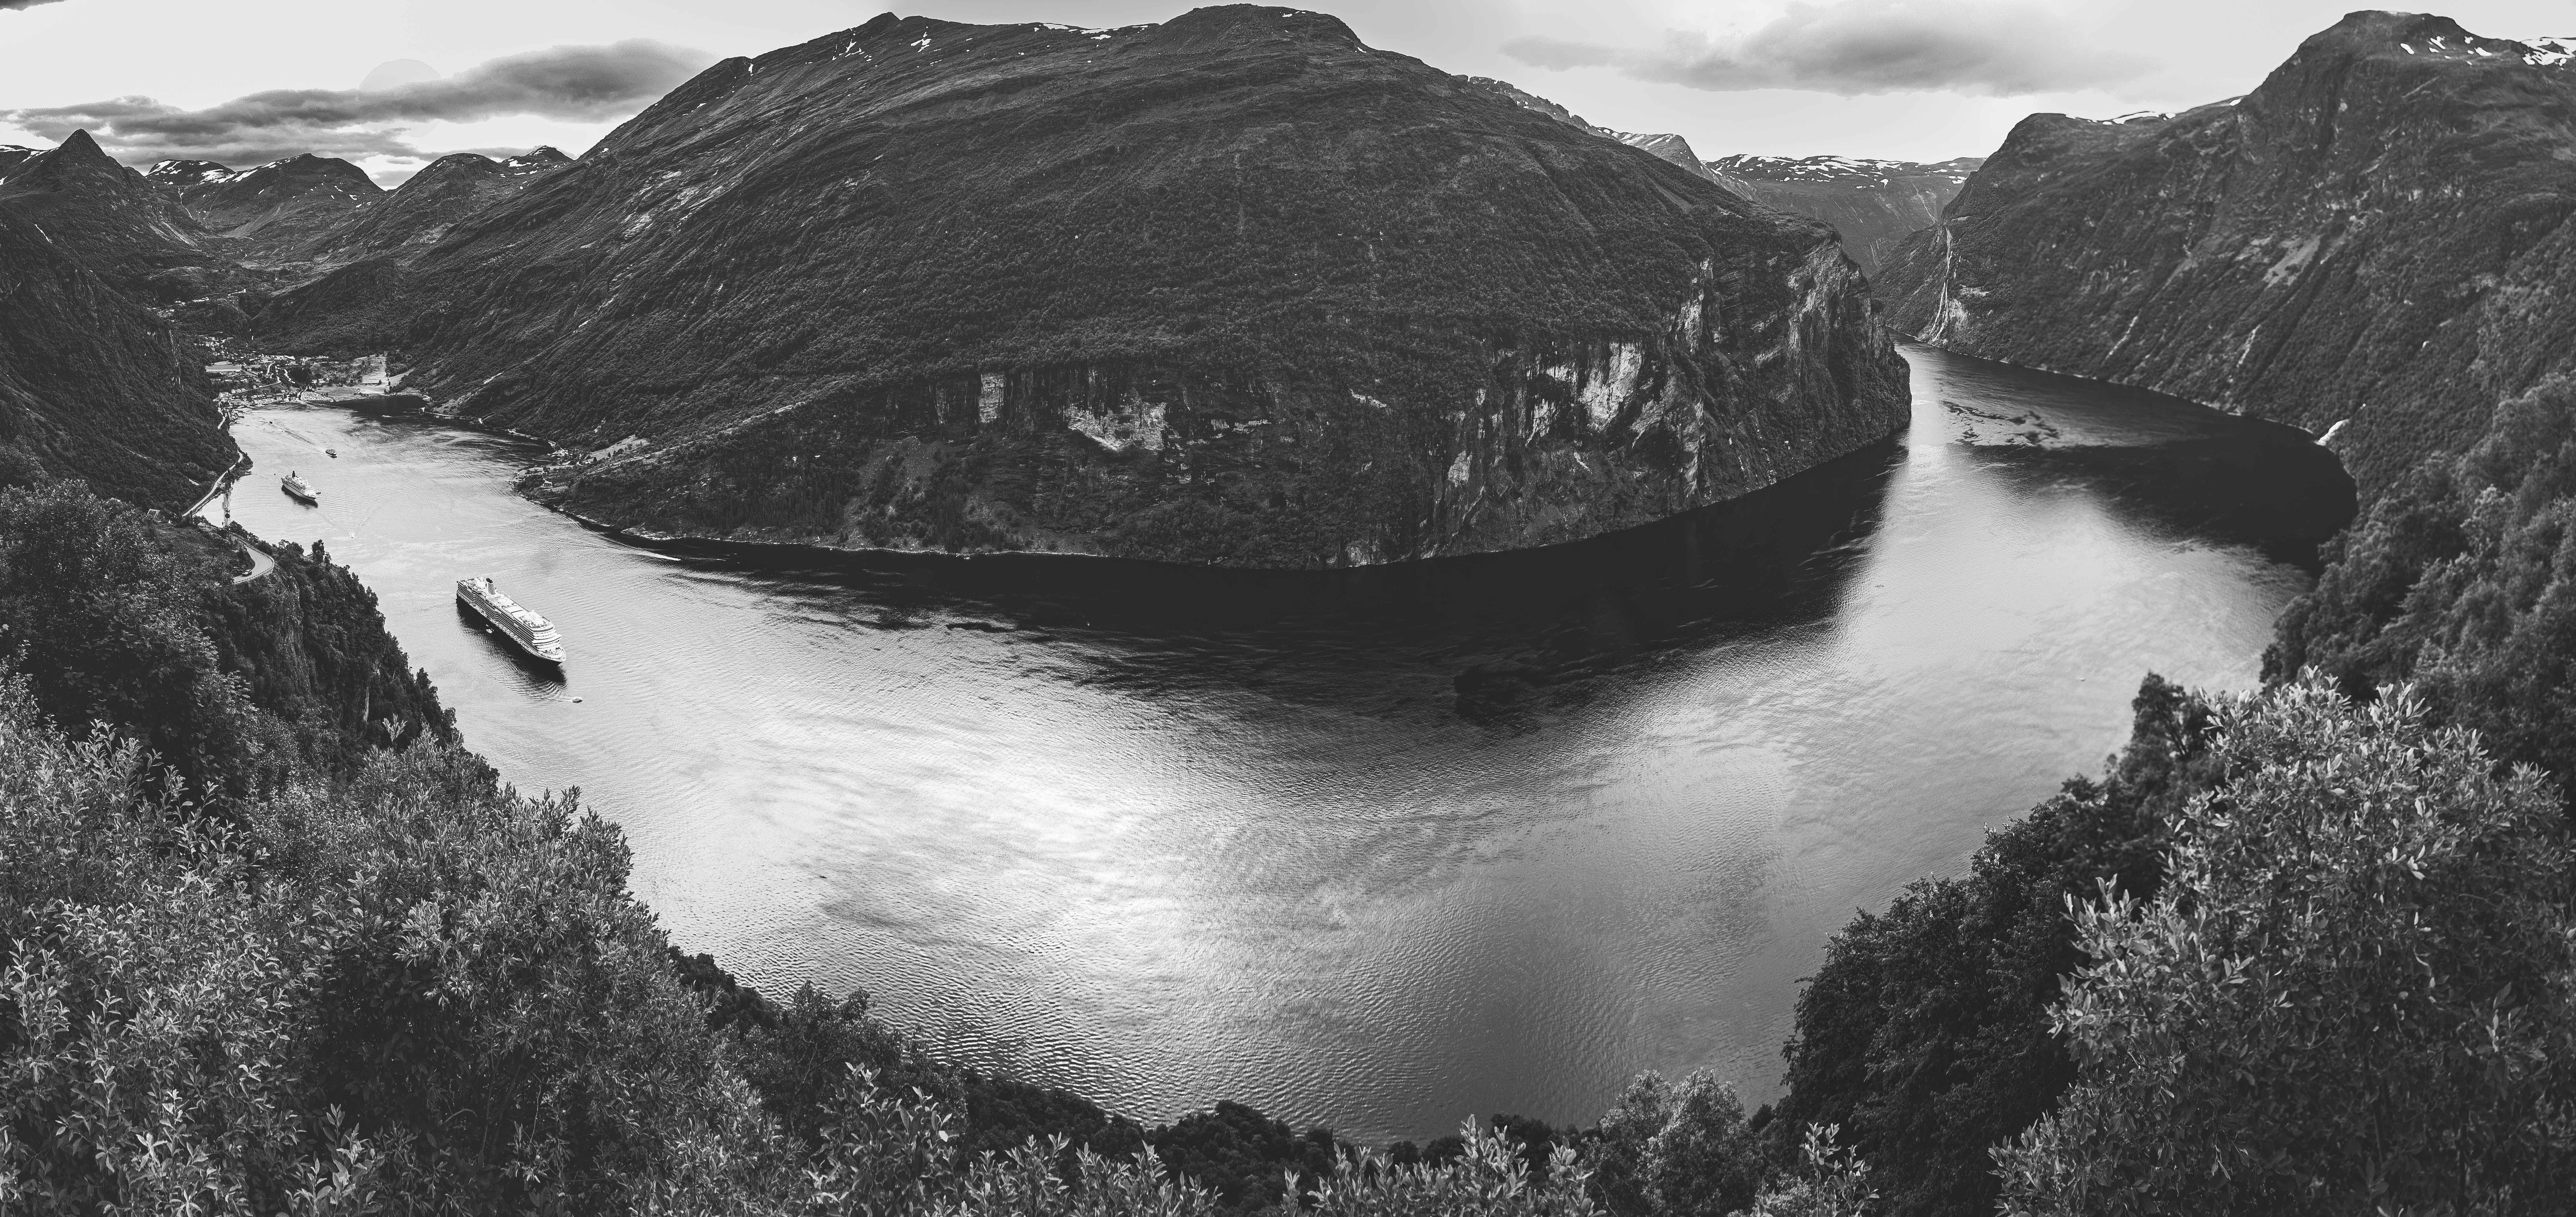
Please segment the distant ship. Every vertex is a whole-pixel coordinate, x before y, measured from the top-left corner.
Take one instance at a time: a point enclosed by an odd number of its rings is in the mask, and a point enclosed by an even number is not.
[[[460,604],[472,609],[525,652],[542,661],[559,664],[565,660],[559,633],[545,618],[515,602],[500,592],[492,579],[485,575],[458,580],[456,593]]]
[[[318,504],[319,492],[294,472],[290,472],[281,479],[281,486],[285,493],[307,503]]]

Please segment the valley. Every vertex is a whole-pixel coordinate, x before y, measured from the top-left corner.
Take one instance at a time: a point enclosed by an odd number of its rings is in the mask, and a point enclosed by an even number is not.
[[[524,789],[576,786],[616,816],[636,851],[635,884],[685,951],[708,951],[761,989],[868,987],[887,1018],[946,1055],[1068,1087],[1151,1123],[1225,1097],[1369,1142],[1430,1138],[1485,1107],[1565,1122],[1603,1108],[1636,1070],[1721,1062],[1756,1101],[1820,938],[2119,741],[2132,688],[2088,673],[2159,671],[2203,687],[2251,688],[2272,617],[2310,581],[2304,564],[2350,508],[2332,459],[2289,430],[1916,348],[1908,436],[1751,497],[1634,533],[1517,555],[1334,574],[1204,571],[1101,559],[795,553],[622,543],[511,494],[516,469],[542,448],[355,402],[250,410],[235,432],[262,472],[301,468],[324,492],[316,509],[253,476],[209,509],[272,541],[324,546],[376,588],[388,621],[457,712],[469,743]],[[561,627],[571,656],[560,673],[534,669],[459,619],[449,585],[482,572]],[[2044,449],[1970,428],[2005,412],[2056,432]],[[1468,676],[1524,673],[1508,701],[1471,705]],[[2018,728],[1969,742],[1948,725],[2002,718]],[[2248,469],[2274,484],[2246,498]]]
[[[344,87],[0,108],[50,146],[0,149],[0,1212],[1278,1217],[1977,1217],[1989,1213],[2557,1213],[2576,1175],[2576,473],[2576,42],[2492,37],[2436,14],[2322,14],[2306,38],[2191,47],[2195,75],[2084,31],[2180,46],[2132,12],[1816,3],[1737,28],[1504,36],[1449,70],[1361,39],[1389,19],[1229,4],[1113,27],[896,15],[730,57],[655,38],[500,50],[453,75],[401,58]],[[1984,157],[1921,132],[2005,98],[2130,96],[2168,109],[1994,120]],[[107,0],[0,1],[0,36],[76,20]],[[674,15],[649,3],[589,23],[650,31]],[[1794,135],[1882,122],[1847,152]]]

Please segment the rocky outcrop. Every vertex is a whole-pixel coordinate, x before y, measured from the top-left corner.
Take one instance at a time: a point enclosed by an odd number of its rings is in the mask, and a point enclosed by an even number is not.
[[[363,262],[276,302],[263,322],[276,343],[396,348],[443,407],[605,454],[531,479],[537,495],[616,525],[703,536],[964,551],[1039,549],[1261,566],[1344,565],[1546,544],[1625,527],[1747,492],[1884,437],[1907,419],[1904,375],[1858,276],[1824,227],[1756,207],[1686,170],[1530,111],[1408,58],[1367,48],[1332,17],[1238,5],[1141,27],[975,26],[891,15],[801,46],[719,64],[623,126],[579,162],[461,223],[407,269]]]
[[[2576,70],[2557,49],[2473,35],[2444,17],[2362,12],[2309,39],[2250,95],[2171,116],[2102,123],[2045,114],[2023,121],[1947,209],[1941,224],[1909,240],[1877,281],[1898,325],[1932,343],[1979,356],[2150,388],[2325,433],[2370,498],[2429,453],[2455,450],[2482,434],[2491,406],[2576,363],[2576,227]]]
[[[1938,222],[1943,210],[1982,161],[1968,156],[1934,164],[1825,156],[1785,158],[1738,155],[1707,162],[1705,167],[1721,185],[1769,206],[1833,225],[1847,253],[1875,282],[1881,267],[1905,238]]]
[[[102,275],[81,265],[46,229],[0,203],[0,482],[23,479],[29,465],[51,476],[84,478],[100,493],[163,508],[184,507],[237,457],[208,391],[195,350]]]
[[[520,192],[544,176],[573,162],[553,147],[543,147],[502,161],[474,153],[456,153],[435,160],[394,190],[363,199],[355,208],[293,249],[291,256],[325,270],[366,258],[381,257],[405,262],[427,250],[467,217]]]
[[[107,156],[85,131],[76,131],[57,147],[24,159],[0,181],[0,212],[37,224],[59,251],[122,287],[148,297],[169,298],[200,294],[223,260],[207,250],[203,232],[170,196]]]

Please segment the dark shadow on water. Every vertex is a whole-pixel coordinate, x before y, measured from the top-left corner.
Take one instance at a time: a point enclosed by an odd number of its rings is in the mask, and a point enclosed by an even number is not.
[[[561,665],[541,660],[528,654],[505,637],[497,629],[460,601],[453,605],[461,626],[479,635],[494,652],[508,659],[535,685],[559,689],[568,687],[568,678]]]
[[[2148,447],[2064,447],[1976,446],[1968,450],[1978,462],[2016,483],[2032,486],[2077,483],[2120,504],[2128,516],[2183,536],[2250,547],[2271,560],[2315,571],[2321,568],[2320,547],[2350,522],[2358,509],[2354,484],[2336,457],[2297,430],[2251,420],[2235,420],[2246,432],[2238,437],[2197,439]]]
[[[2357,514],[2356,488],[2336,456],[2295,427],[2224,412],[2149,390],[2036,370],[1906,343],[1905,356],[1935,373],[1944,439],[1972,438],[1966,449],[1983,465],[2027,486],[2076,482],[2119,503],[2140,520],[2198,538],[2247,545],[2268,558],[2314,571],[2320,567],[2318,550]]]
[[[1818,467],[1767,490],[1635,529],[1566,545],[1345,570],[1219,570],[1131,560],[1036,554],[974,556],[850,553],[711,542],[622,540],[713,568],[773,579],[773,590],[870,620],[875,628],[915,628],[936,623],[953,630],[1076,638],[1124,657],[1087,675],[1110,685],[1135,687],[1216,677],[1292,698],[1350,687],[1356,675],[1396,666],[1435,669],[1464,677],[1457,690],[1470,714],[1523,701],[1526,693],[1754,625],[1822,618],[1839,602],[1841,581],[1875,528],[1903,448],[1892,439]],[[1483,667],[1505,675],[1479,686]]]

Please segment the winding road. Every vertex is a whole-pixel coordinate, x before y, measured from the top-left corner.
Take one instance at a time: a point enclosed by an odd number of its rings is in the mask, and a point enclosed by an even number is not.
[[[266,576],[275,569],[276,563],[274,558],[256,545],[238,536],[229,537],[234,540],[251,559],[252,569],[247,573],[233,578],[232,583],[238,585]]]

